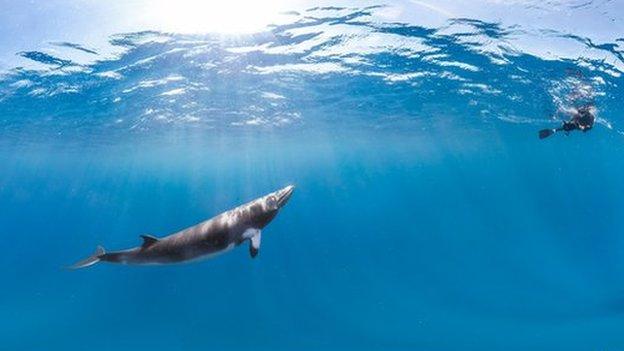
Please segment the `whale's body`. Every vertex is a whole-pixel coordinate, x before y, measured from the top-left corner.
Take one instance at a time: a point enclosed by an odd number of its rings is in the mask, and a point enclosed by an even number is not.
[[[178,232],[162,238],[157,238],[150,235],[141,235],[144,243],[140,246],[126,250],[106,253],[100,246],[92,256],[75,264],[72,268],[81,268],[89,266],[101,261],[106,262],[137,265],[156,264],[170,264],[190,261],[209,257],[229,250],[247,241],[250,242],[249,250],[252,258],[256,256],[259,251],[261,239],[261,230],[272,221],[279,211],[286,203],[292,194],[294,187],[289,186],[223,213],[213,218]]]

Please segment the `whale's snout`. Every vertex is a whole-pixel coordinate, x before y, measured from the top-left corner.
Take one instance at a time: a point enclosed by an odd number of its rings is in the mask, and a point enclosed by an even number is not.
[[[277,203],[277,207],[280,208],[284,206],[288,201],[292,195],[293,192],[295,188],[292,184],[288,186],[275,192],[275,194]]]

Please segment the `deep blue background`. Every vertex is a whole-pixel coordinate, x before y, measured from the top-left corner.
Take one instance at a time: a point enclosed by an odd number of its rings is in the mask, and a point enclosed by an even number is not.
[[[279,140],[247,137],[243,148],[215,147],[204,152],[190,147],[163,148],[151,145],[129,150],[114,145],[90,151],[89,157],[74,149],[33,150],[1,156],[8,171],[2,172],[0,199],[3,255],[0,262],[7,285],[1,290],[3,343],[5,349],[96,349],[283,349],[461,349],[552,350],[621,349],[624,287],[620,213],[624,207],[622,181],[621,141],[602,130],[539,142],[531,129],[502,125],[484,130],[445,130],[444,134],[416,134],[411,137],[354,134],[320,140],[283,136]],[[127,267],[102,264],[79,272],[62,269],[90,252],[100,243],[111,250],[137,245],[141,233],[164,235],[291,182],[298,186],[290,203],[266,230],[259,258],[251,260],[244,248],[206,262],[167,267]]]

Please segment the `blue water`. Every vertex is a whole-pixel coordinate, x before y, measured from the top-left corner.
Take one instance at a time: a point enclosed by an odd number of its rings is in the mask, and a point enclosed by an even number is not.
[[[56,44],[96,58],[86,65],[36,49],[19,54],[40,66],[11,68],[0,77],[0,272],[0,350],[7,350],[490,350],[624,350],[624,163],[622,50],[622,42],[599,44],[571,34],[542,33],[601,53],[593,56],[584,51],[576,58],[547,58],[507,45],[515,37],[531,35],[519,28],[473,19],[453,19],[442,27],[374,21],[370,18],[384,7],[350,9],[313,9],[295,14],[292,22],[250,35],[180,34],[149,31],[112,35],[110,42],[120,53],[106,58],[86,43]],[[211,260],[183,265],[136,267],[101,264],[75,272],[64,268],[91,253],[99,243],[110,250],[136,246],[141,234],[166,235],[289,184],[297,187],[291,200],[264,232],[260,255],[252,261],[245,246]],[[557,126],[563,117],[556,112],[592,100],[598,109],[598,123],[592,131],[537,139],[537,129]]]

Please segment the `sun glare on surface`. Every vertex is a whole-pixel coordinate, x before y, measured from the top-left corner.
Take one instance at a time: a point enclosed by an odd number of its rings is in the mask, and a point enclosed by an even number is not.
[[[257,1],[241,0],[208,1],[186,0],[158,0],[151,3],[145,8],[144,15],[148,21],[159,23],[163,30],[181,33],[205,33],[209,32],[226,33],[248,33],[261,30],[268,25],[276,22],[279,18],[281,12],[286,10],[284,1],[280,0]]]

